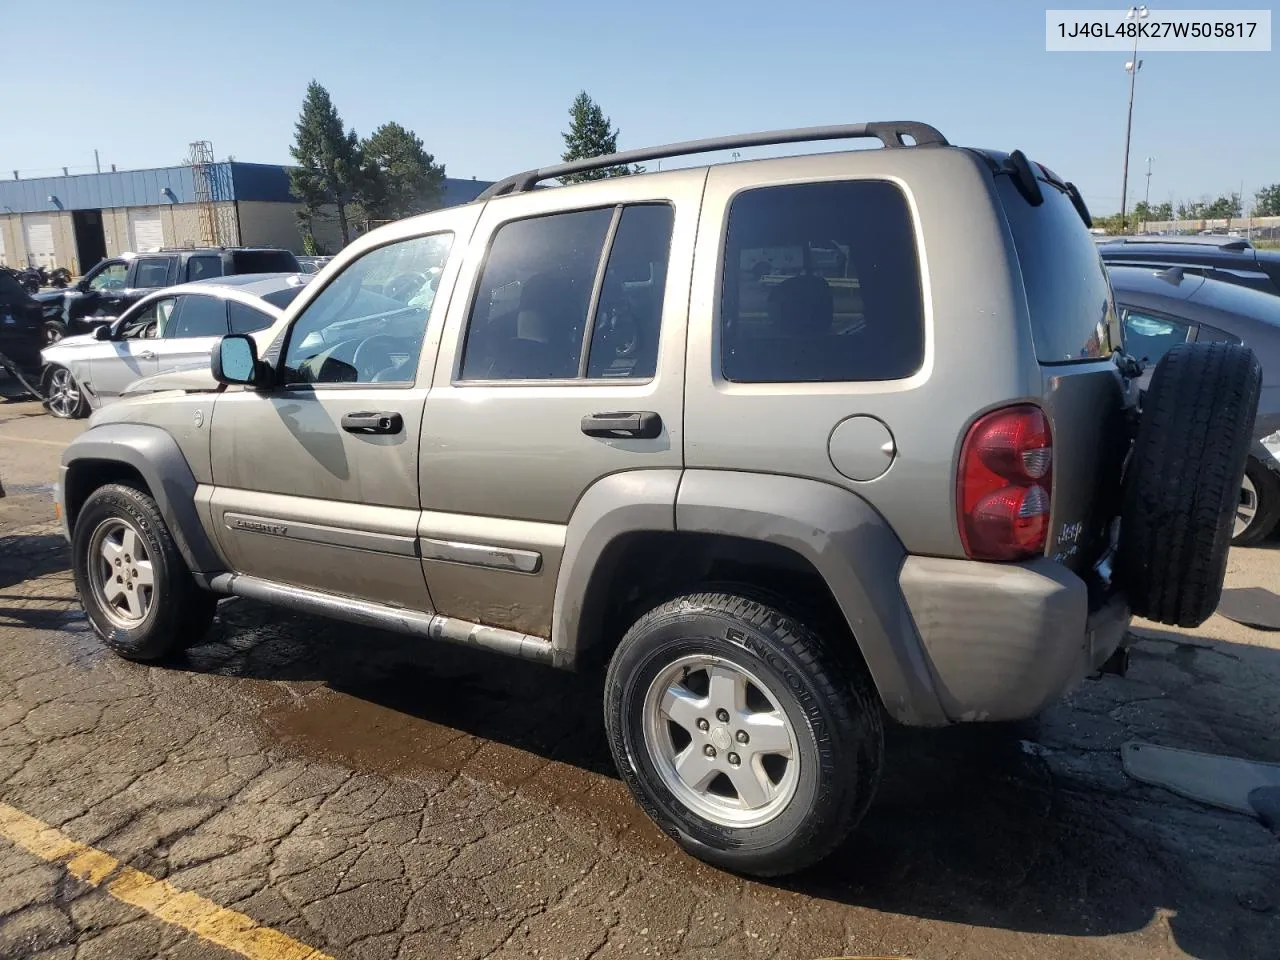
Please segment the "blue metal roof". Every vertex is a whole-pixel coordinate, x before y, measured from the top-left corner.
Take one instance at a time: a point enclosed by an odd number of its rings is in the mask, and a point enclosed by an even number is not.
[[[0,180],[0,214],[49,212],[60,209],[67,210],[113,208],[196,202],[195,184],[190,166],[175,166],[162,168],[16,180]],[[277,202],[297,202],[290,193],[287,168],[281,165],[233,162],[210,164],[211,199]],[[445,178],[443,204],[450,206],[472,201],[490,184],[486,181]]]

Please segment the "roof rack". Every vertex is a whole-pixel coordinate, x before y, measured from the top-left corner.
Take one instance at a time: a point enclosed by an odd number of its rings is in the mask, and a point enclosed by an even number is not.
[[[476,198],[481,201],[508,194],[527,192],[541,181],[577,173],[681,156],[759,146],[850,139],[878,138],[886,148],[914,146],[945,146],[949,143],[937,129],[925,123],[913,121],[889,121],[799,128],[703,139],[634,150],[569,162],[519,173],[495,182]]]

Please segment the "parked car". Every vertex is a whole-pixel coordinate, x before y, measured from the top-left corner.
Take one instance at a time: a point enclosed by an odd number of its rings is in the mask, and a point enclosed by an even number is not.
[[[65,290],[47,291],[36,296],[44,308],[46,343],[53,343],[69,335],[89,333],[97,326],[110,325],[130,306],[155,290],[182,283],[229,275],[301,272],[297,259],[291,251],[268,248],[221,248],[187,248],[136,254],[130,253],[101,261],[73,286]]]
[[[155,661],[203,638],[219,594],[232,594],[570,669],[607,658],[603,718],[622,780],[653,819],[695,855],[735,871],[772,876],[800,869],[835,850],[871,803],[883,761],[883,717],[918,727],[1031,717],[1095,669],[1112,668],[1132,610],[1166,623],[1198,624],[1216,608],[1261,377],[1249,348],[1221,342],[1175,346],[1156,369],[1139,415],[1136,363],[1122,354],[1112,295],[1078,190],[1023,154],[955,148],[925,123],[887,123],[746,135],[633,151],[530,171],[493,184],[474,202],[403,220],[358,237],[285,311],[265,352],[253,337],[227,335],[211,359],[218,390],[188,386],[107,406],[64,451],[58,493],[78,592],[96,635],[122,656]],[[887,147],[685,168],[537,190],[540,180],[664,158],[804,141],[877,138]],[[1205,416],[1185,419],[1170,398],[1193,395]],[[782,280],[761,262],[798,267]]]
[[[44,348],[42,381],[49,411],[59,418],[76,418],[117,399],[134,382],[172,371],[195,367],[207,372],[211,351],[223,335],[258,333],[269,329],[310,278],[294,273],[226,276],[166,288],[143,297],[112,324],[95,327],[93,333],[69,337]]]
[[[1106,238],[1098,247],[1106,264],[1148,267],[1154,269],[1181,266],[1185,273],[1204,276],[1219,281],[1244,286],[1280,297],[1280,250],[1257,249],[1245,238],[1218,235],[1192,235],[1188,236],[1131,236]]]
[[[1250,288],[1204,277],[1180,267],[1158,270],[1142,267],[1110,266],[1109,273],[1124,326],[1126,351],[1149,363],[1147,378],[1157,361],[1175,344],[1214,342],[1245,343],[1255,352],[1262,366],[1263,380],[1254,434],[1233,527],[1233,544],[1250,546],[1268,538],[1280,520],[1280,299]]]
[[[43,343],[41,327],[42,316],[40,304],[25,289],[13,273],[0,269],[0,352],[9,358],[17,367],[32,371],[38,370],[40,362],[39,353]]]

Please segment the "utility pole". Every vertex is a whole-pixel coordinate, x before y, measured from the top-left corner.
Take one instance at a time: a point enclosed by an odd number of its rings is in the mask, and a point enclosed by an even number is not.
[[[99,152],[95,147],[94,151],[95,159],[95,164],[96,172],[100,174],[101,172],[101,167],[99,157]]]
[[[1126,63],[1126,69],[1130,74],[1130,85],[1123,171],[1122,198],[1120,217],[1121,234],[1126,231],[1127,183],[1135,87],[1137,74],[1143,63],[1137,58],[1138,38],[1135,32],[1132,60]],[[1144,21],[1149,15],[1149,9],[1144,5],[1131,7],[1124,19],[1134,22]]]
[[[1152,172],[1153,157],[1148,156],[1147,159],[1146,188],[1144,198],[1144,209],[1149,217],[1150,209],[1149,205],[1150,187]],[[1143,232],[1145,233],[1147,229],[1147,218],[1144,216],[1143,225]]]

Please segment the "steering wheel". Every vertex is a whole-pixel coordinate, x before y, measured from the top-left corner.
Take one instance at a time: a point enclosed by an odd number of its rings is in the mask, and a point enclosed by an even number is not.
[[[400,348],[400,341],[396,338],[388,335],[380,334],[365,339],[357,347],[352,358],[352,363],[356,370],[359,382],[370,382],[378,374],[394,365],[394,352]]]
[[[421,290],[427,280],[423,274],[410,272],[398,275],[385,284],[383,290],[385,295],[393,299],[407,303],[412,296]]]

